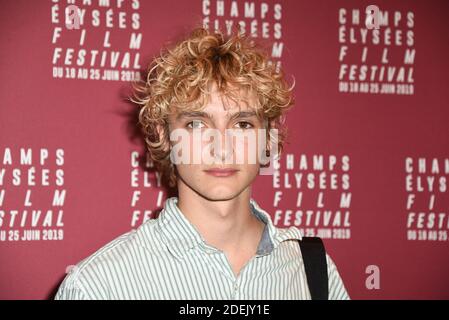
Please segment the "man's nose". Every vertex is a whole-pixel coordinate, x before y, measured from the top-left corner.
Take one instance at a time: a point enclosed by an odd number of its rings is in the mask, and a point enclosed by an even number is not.
[[[214,148],[211,148],[211,155],[216,162],[231,163],[228,161],[231,161],[234,153],[234,142],[231,134],[229,130],[225,129],[217,130],[217,134],[219,139],[220,139],[221,143]]]

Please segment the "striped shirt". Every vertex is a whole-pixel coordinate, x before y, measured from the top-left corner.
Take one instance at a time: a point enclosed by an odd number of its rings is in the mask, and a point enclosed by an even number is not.
[[[103,247],[71,269],[59,288],[55,299],[162,299],[166,300],[191,299],[219,300],[240,299],[244,300],[311,299],[300,249],[298,242],[301,238],[300,230],[296,227],[282,228],[275,227],[269,214],[261,208],[254,199],[250,199],[251,212],[265,224],[264,231],[255,254],[240,271],[237,277],[233,272],[224,252],[207,244],[195,227],[183,214],[177,205],[178,197],[171,197],[166,200],[158,218],[148,220],[137,229],[122,235]],[[329,282],[329,299],[350,299],[337,269],[331,258],[327,255]]]

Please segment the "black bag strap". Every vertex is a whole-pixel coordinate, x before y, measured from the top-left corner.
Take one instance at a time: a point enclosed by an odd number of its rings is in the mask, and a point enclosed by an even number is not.
[[[326,255],[325,247],[320,237],[302,237],[302,241],[298,241],[301,251],[304,263],[308,286],[311,294],[312,300],[328,300],[328,279]]]

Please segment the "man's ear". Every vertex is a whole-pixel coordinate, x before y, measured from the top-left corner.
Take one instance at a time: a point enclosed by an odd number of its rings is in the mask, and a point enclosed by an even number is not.
[[[169,132],[167,132],[168,128],[162,124],[158,123],[157,125],[156,123],[156,131],[158,135],[160,143],[166,139],[166,137],[169,137]],[[167,152],[169,151],[170,147],[170,140],[168,144],[164,144],[164,151]]]
[[[162,125],[158,123],[157,125],[156,123],[156,131],[159,137],[159,141],[160,141],[164,138],[164,134],[163,133],[164,129]]]
[[[274,129],[276,124],[275,120],[272,120],[266,123],[268,123],[266,130],[267,130],[267,138],[266,145],[267,151],[271,151],[271,144],[269,138],[270,140],[270,129]]]

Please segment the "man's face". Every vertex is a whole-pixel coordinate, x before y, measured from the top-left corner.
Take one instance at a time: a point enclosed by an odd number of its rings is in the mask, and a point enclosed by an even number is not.
[[[226,100],[226,108],[224,105],[219,93],[213,90],[208,104],[200,111],[181,111],[169,117],[169,125],[172,145],[171,158],[175,164],[178,172],[178,184],[184,184],[208,200],[228,200],[234,198],[251,185],[259,171],[260,165],[259,156],[265,149],[264,122],[255,114],[256,97],[251,94],[248,98],[248,105],[243,102],[239,105],[230,99]]]

